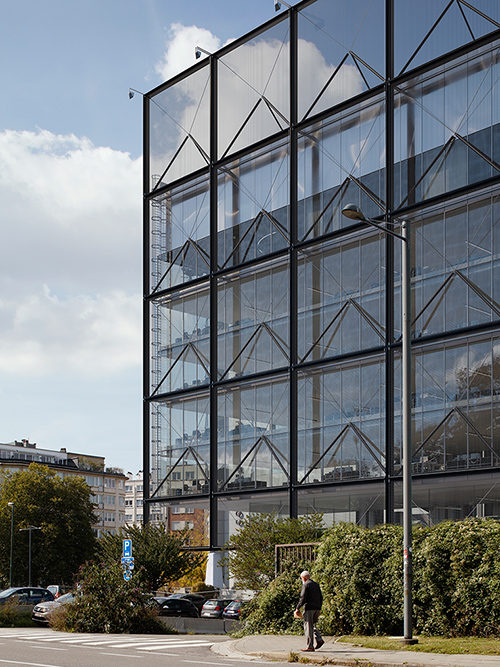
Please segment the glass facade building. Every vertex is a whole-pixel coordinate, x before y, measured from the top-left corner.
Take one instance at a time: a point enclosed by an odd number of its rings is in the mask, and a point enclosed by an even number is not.
[[[402,521],[401,410],[401,247],[397,239],[371,226],[342,217],[342,207],[353,202],[369,217],[397,231],[403,219],[411,229],[413,521],[430,525],[446,519],[500,515],[500,2],[494,0],[308,0],[284,9],[259,29],[233,42],[144,96],[145,409],[144,457],[145,501],[192,510],[201,518],[195,546],[219,550],[247,513],[274,511],[289,517],[322,511],[326,525],[346,520],[366,525]]]

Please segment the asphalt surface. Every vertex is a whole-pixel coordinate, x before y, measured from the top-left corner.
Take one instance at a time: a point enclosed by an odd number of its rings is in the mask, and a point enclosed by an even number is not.
[[[305,658],[312,663],[326,664],[325,659],[331,664],[340,666],[393,667],[399,665],[406,667],[500,667],[500,656],[462,655],[446,655],[416,652],[407,650],[376,650],[338,642],[333,638],[325,638],[325,643],[319,651],[302,653],[301,648],[305,647],[305,641],[303,637],[287,635],[258,635],[212,644],[211,651],[227,658],[240,659],[244,657],[248,660],[280,660],[289,661],[291,652],[301,660]]]

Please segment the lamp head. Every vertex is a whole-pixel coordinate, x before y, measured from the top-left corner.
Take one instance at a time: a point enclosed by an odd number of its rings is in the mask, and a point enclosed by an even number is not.
[[[281,8],[281,4],[278,0],[274,0],[274,3],[275,11],[279,11]]]
[[[195,58],[198,59],[201,57],[201,52],[198,47],[195,47]]]
[[[13,502],[8,502],[7,505],[11,507],[13,507],[15,503]]]
[[[360,221],[362,222],[367,220],[361,209],[357,205],[353,204],[347,204],[342,210],[342,214],[346,217],[352,220]]]
[[[133,98],[135,94],[133,90],[132,92],[132,89],[129,89],[129,99],[132,99]]]

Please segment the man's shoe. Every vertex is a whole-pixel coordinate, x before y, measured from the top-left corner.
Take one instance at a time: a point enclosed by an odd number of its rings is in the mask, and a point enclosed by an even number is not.
[[[322,640],[318,642],[316,646],[316,650],[320,649],[324,644],[325,642],[326,641]]]
[[[301,651],[304,652],[313,652],[316,650],[313,648],[302,648]]]

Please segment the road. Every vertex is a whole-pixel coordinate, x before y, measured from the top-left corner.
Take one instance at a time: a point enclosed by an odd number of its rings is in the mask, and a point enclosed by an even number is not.
[[[216,655],[209,648],[215,643],[228,640],[227,636],[199,635],[127,635],[85,634],[56,632],[46,628],[35,629],[31,628],[0,628],[0,667],[128,667],[191,667],[196,664],[200,667],[227,667],[248,664],[248,659],[243,658],[235,660]],[[270,665],[270,662],[255,660],[251,664]]]

